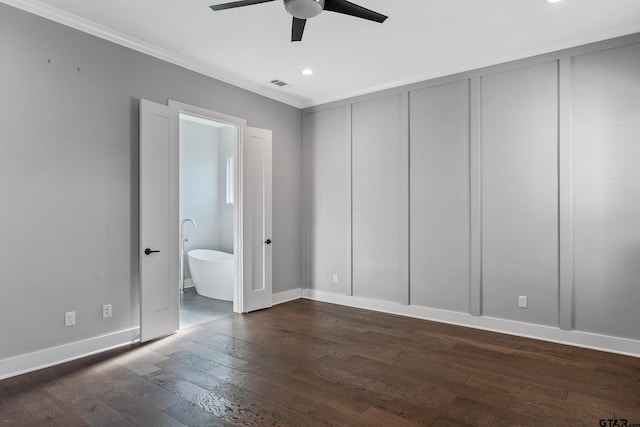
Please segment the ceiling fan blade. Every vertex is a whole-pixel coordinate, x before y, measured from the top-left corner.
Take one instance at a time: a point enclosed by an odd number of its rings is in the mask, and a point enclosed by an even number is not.
[[[385,21],[388,17],[386,16],[371,10],[357,5],[345,0],[326,0],[324,7],[324,11],[330,11],[353,16],[381,23]]]
[[[301,41],[302,39],[303,34],[306,22],[306,19],[302,19],[294,17],[293,16],[292,29],[291,42],[297,41]]]
[[[241,0],[243,1],[238,1],[209,6],[212,10],[217,11],[234,8],[253,5],[256,4],[275,1],[276,0]]]

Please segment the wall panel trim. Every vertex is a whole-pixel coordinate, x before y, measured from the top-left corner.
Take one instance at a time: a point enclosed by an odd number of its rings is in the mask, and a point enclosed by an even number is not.
[[[574,326],[574,314],[573,241],[572,170],[572,104],[571,59],[560,59],[559,64],[559,137],[558,157],[559,199],[558,203],[559,209],[559,324],[563,330],[572,330]]]
[[[481,201],[482,187],[482,170],[481,159],[482,143],[481,114],[482,109],[481,102],[481,77],[470,78],[470,149],[469,153],[470,169],[470,252],[470,313],[475,316],[482,316],[482,310],[482,205]]]
[[[352,199],[353,187],[352,158],[352,142],[353,138],[352,129],[352,104],[346,105],[346,135],[345,135],[347,174],[348,179],[346,184],[347,200],[347,216],[346,221],[347,235],[346,239],[347,245],[346,252],[347,256],[346,263],[346,273],[345,294],[349,296],[353,296],[353,243],[353,217],[352,213],[353,205],[353,197]]]
[[[406,305],[410,304],[410,131],[409,133],[410,125],[409,121],[410,97],[409,92],[403,92],[401,98],[401,125],[400,158],[402,163],[400,167],[400,177],[401,221],[400,228],[401,232],[400,241],[401,258],[407,261],[401,266],[400,289],[400,299],[401,303]]]

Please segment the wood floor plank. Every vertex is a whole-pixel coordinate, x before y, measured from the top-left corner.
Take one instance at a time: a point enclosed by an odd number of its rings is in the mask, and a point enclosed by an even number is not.
[[[359,420],[371,426],[376,426],[385,427],[389,426],[406,427],[412,427],[424,425],[428,425],[419,423],[402,418],[376,407],[370,407],[359,416]]]
[[[442,411],[445,416],[454,420],[473,425],[490,427],[513,426],[536,426],[545,425],[540,419],[526,415],[520,414],[510,409],[494,407],[463,397],[458,397],[451,405]]]
[[[158,410],[158,409],[129,393],[124,390],[117,389],[105,394],[101,399],[110,407],[118,412],[136,425],[143,427],[184,427],[184,424]]]
[[[89,426],[86,422],[73,411],[70,402],[65,402],[61,404],[53,399],[43,388],[35,388],[23,394],[17,399],[24,405],[24,407],[35,419],[36,425],[59,426]]]
[[[346,399],[338,393],[335,387],[324,387],[302,381],[287,373],[283,374],[272,370],[266,365],[245,367],[246,378],[233,377],[229,382],[251,390],[261,389],[266,393],[275,391],[288,401],[299,401],[302,407],[288,406],[295,410],[299,410],[306,415],[317,412],[324,413],[332,413],[341,418],[343,414],[353,417],[357,417],[370,406],[350,399]],[[310,402],[305,405],[305,401]]]
[[[169,337],[149,343],[126,346],[39,371],[0,381],[0,424],[24,426],[47,425],[117,427],[144,426],[369,426],[509,426],[514,425],[597,426],[600,419],[627,419],[629,425],[640,422],[640,359],[507,335],[306,300],[297,300],[258,312],[232,316],[191,327]]]
[[[23,406],[18,407],[13,407],[9,409],[3,409],[0,413],[0,421],[2,425],[13,426],[37,426],[41,423],[36,417],[38,416],[34,411]]]
[[[568,393],[567,402],[571,405],[580,408],[589,408],[600,419],[613,419],[617,418],[626,419],[631,423],[640,424],[640,402],[629,403],[606,399],[572,391]]]
[[[466,423],[462,421],[453,419],[441,414],[432,424],[433,427],[471,427],[479,424],[474,424]]]
[[[93,427],[103,427],[112,426],[113,424],[125,422],[126,418],[121,414],[97,398],[93,397],[89,397],[77,400],[72,403],[73,411],[81,418]]]
[[[449,362],[440,359],[446,359],[446,355],[438,355],[435,357],[429,357],[433,354],[423,353],[418,353],[414,351],[408,352],[404,351],[398,356],[394,364],[434,378],[439,378],[448,381],[463,384],[469,379],[469,375],[464,371],[457,368],[454,364],[459,359],[454,355],[452,355]]]
[[[488,393],[493,392],[508,394],[514,397],[521,397],[525,399],[537,396],[541,396],[556,399],[565,402],[569,391],[560,388],[538,384],[535,382],[522,380],[494,373],[490,374],[483,371],[468,372],[472,375],[464,385],[475,387]]]
[[[206,426],[227,427],[235,425],[227,422],[214,414],[207,411],[193,403],[183,400],[183,402],[167,408],[164,412],[169,416],[179,421],[187,426]]]
[[[306,416],[302,418],[305,424],[313,424],[309,419],[314,413],[321,417],[332,416],[335,420],[344,418],[340,411],[346,408],[352,409],[352,405],[337,405],[333,408],[316,395],[309,399],[310,390],[306,389],[299,394],[284,387],[291,381],[282,381],[279,373],[276,379],[271,381],[265,379],[264,371],[256,364],[252,370],[260,372],[264,376],[258,376],[250,372],[235,370],[222,365],[207,359],[203,360],[199,356],[193,355],[189,357],[183,357],[171,363],[164,363],[162,373],[153,373],[150,377],[161,375],[165,372],[170,372],[175,375],[193,382],[206,389],[226,396],[231,399],[228,391],[220,391],[226,387],[233,386],[243,389],[252,395],[238,391],[234,395],[235,403],[253,401],[253,405],[261,405],[266,407],[261,412],[269,412],[271,408],[258,400],[262,399],[279,406],[281,411],[293,422],[300,417],[290,411],[295,411]],[[275,415],[273,419],[279,419],[279,415]]]
[[[116,387],[127,390],[130,394],[155,407],[162,410],[180,403],[182,399],[149,381],[145,378],[137,375],[131,375],[130,371],[120,366],[114,366],[103,373],[105,379],[102,381],[106,383],[111,382]]]
[[[550,399],[542,396],[537,396],[537,398],[530,398],[526,399],[519,397],[513,398],[509,405],[509,409],[517,413],[532,416],[542,421],[543,425],[563,427],[567,425],[586,426],[584,427],[598,425],[598,421],[601,417],[598,410],[587,407],[582,407],[574,405],[554,399]]]
[[[332,383],[337,387],[348,392],[351,399],[367,403],[372,406],[378,407],[398,416],[421,423],[427,424],[435,419],[438,410],[443,404],[446,397],[441,395],[429,396],[420,395],[412,393],[398,385],[392,385],[351,372],[343,366],[338,368],[325,359],[322,364],[317,364],[310,367],[314,374]],[[334,358],[335,365],[340,365],[342,361]]]

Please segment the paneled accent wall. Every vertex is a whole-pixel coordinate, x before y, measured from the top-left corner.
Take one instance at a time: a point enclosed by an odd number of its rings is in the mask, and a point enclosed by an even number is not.
[[[305,289],[348,296],[332,298],[343,303],[408,314],[425,312],[432,318],[500,329],[500,324],[516,334],[528,329],[546,339],[562,338],[582,345],[607,336],[625,348],[640,349],[640,171],[636,164],[640,154],[640,34],[459,74],[305,110],[304,152],[305,158]],[[331,282],[332,273],[352,271],[352,282],[337,284]],[[527,296],[527,308],[518,307],[519,296]]]
[[[350,246],[350,208],[351,202],[348,197],[351,181],[349,145],[345,142],[351,137],[347,132],[347,108],[343,106],[308,114],[304,118],[304,126],[306,138],[304,142],[303,175],[308,189],[305,193],[304,201],[305,215],[305,229],[308,243],[305,247],[305,270],[309,278],[309,285],[333,292],[345,292],[345,286],[351,286],[350,274],[347,270],[351,259]]]
[[[411,304],[465,312],[469,311],[470,265],[470,125],[470,84],[467,79],[453,83],[412,91],[410,97],[410,261]]]
[[[353,291],[354,295],[393,301],[402,301],[401,293],[404,288],[402,277],[406,277],[408,266],[407,252],[403,245],[405,234],[403,228],[406,220],[403,215],[407,201],[402,199],[403,191],[406,187],[407,159],[403,158],[402,117],[402,98],[399,93],[390,96],[354,103],[352,107],[352,181]]]
[[[638,339],[640,334],[640,43],[583,55],[573,58],[573,171],[575,322],[575,329]]]
[[[481,171],[482,229],[482,314],[491,316],[554,326],[558,326],[558,65],[556,61],[486,75],[481,77]],[[527,296],[527,309],[518,307],[518,296]]]

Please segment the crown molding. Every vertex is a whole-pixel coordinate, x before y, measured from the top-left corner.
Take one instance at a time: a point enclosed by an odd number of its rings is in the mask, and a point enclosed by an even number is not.
[[[635,23],[628,26],[607,30],[581,37],[577,37],[558,43],[551,43],[539,48],[521,52],[516,55],[499,55],[474,64],[467,63],[430,73],[421,73],[405,79],[365,88],[330,97],[317,97],[311,99],[284,93],[261,86],[239,78],[231,73],[189,59],[174,52],[166,50],[154,45],[43,3],[37,0],[0,0],[0,2],[114,43],[234,86],[299,109],[304,109],[350,99],[374,93],[398,88],[446,76],[512,62],[532,57],[590,45],[620,37],[633,35],[640,31],[640,23]]]
[[[0,2],[38,16],[128,48],[220,81],[291,106],[300,109],[307,107],[307,103],[296,97],[268,90],[224,72],[206,65],[192,61],[174,52],[166,50],[154,45],[83,18],[45,4],[36,0],[0,0]]]

